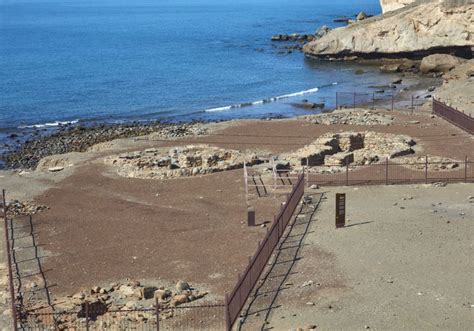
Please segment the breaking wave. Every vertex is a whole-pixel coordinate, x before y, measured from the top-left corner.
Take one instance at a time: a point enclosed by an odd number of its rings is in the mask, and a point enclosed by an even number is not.
[[[34,128],[56,127],[59,126],[64,125],[75,124],[79,122],[79,120],[74,120],[72,121],[57,121],[49,123],[38,124],[28,125],[23,125],[18,127],[19,129]]]
[[[204,112],[220,112],[235,109],[247,107],[269,103],[289,98],[311,94],[318,92],[320,88],[314,88],[298,92],[287,94],[282,95],[261,100],[256,101],[237,104],[227,106],[212,108],[204,110]],[[337,84],[337,82],[323,86],[324,87],[332,86]]]

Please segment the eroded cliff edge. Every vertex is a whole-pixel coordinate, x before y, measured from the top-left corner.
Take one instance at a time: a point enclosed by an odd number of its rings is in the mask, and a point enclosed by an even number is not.
[[[305,45],[304,51],[307,56],[319,58],[343,58],[349,56],[356,56],[362,58],[388,58],[393,57],[418,58],[435,53],[449,53],[464,57],[471,58],[474,45],[474,2],[470,0],[420,0],[403,7],[379,16],[353,23],[345,27],[332,30],[324,36]]]

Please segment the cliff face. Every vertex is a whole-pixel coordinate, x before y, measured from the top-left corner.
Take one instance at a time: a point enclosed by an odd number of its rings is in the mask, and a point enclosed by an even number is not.
[[[373,58],[391,56],[409,57],[423,56],[431,53],[457,50],[458,53],[469,54],[474,43],[474,3],[470,0],[449,0],[437,1],[421,1],[381,16],[375,17],[333,30],[323,37],[304,46],[304,52],[308,55],[316,57],[341,57],[355,55],[362,57]]]
[[[415,2],[417,0],[380,0],[380,2],[382,9],[383,13],[399,9],[407,5],[408,4]]]

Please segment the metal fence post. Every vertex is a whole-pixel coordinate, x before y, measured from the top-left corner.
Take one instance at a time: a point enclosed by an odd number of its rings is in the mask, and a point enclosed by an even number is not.
[[[338,109],[338,92],[336,92],[336,101],[335,108]]]
[[[155,313],[156,315],[157,331],[161,330],[160,329],[160,321],[159,317],[160,313],[160,305],[158,297],[155,296]]]
[[[393,112],[394,108],[394,97],[392,93],[391,100],[391,109]]]
[[[354,93],[353,98],[353,108],[357,107],[356,106],[356,93]]]
[[[428,184],[428,156],[426,156],[425,159],[425,184]]]
[[[373,97],[372,100],[372,109],[375,110],[375,93],[373,93],[372,96]]]
[[[86,323],[86,331],[87,331],[91,330],[89,328],[89,302],[87,301],[85,301],[85,307]]]
[[[464,175],[464,182],[467,183],[467,176],[468,170],[467,172],[468,164],[468,158],[469,157],[465,156],[465,160]]]
[[[413,114],[414,108],[414,97],[412,94],[411,99],[411,108]]]
[[[11,257],[11,249],[9,241],[7,213],[6,196],[6,191],[2,189],[3,216],[4,218],[4,225],[5,239],[6,249],[8,268],[9,286],[11,301],[12,316],[13,330],[18,331],[17,314],[15,299],[13,280],[12,266]]]
[[[385,185],[388,185],[388,174],[389,176],[388,167],[388,158],[387,156],[385,163]]]

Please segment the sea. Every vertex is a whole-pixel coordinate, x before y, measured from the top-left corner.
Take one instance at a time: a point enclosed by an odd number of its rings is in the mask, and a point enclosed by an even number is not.
[[[380,73],[377,67],[319,61],[306,58],[300,51],[289,52],[281,48],[285,43],[271,42],[274,34],[311,33],[324,24],[334,29],[345,24],[332,21],[341,16],[354,17],[361,11],[374,15],[381,14],[379,0],[137,0],[132,1],[116,0],[0,0],[0,150],[28,130],[55,127],[69,123],[121,123],[133,121],[186,121],[199,120],[208,121],[246,118],[286,117],[311,113],[316,110],[297,108],[292,104],[305,100],[322,103],[328,108],[334,105],[336,91],[362,92],[373,91],[371,86],[390,83],[393,75]]]

